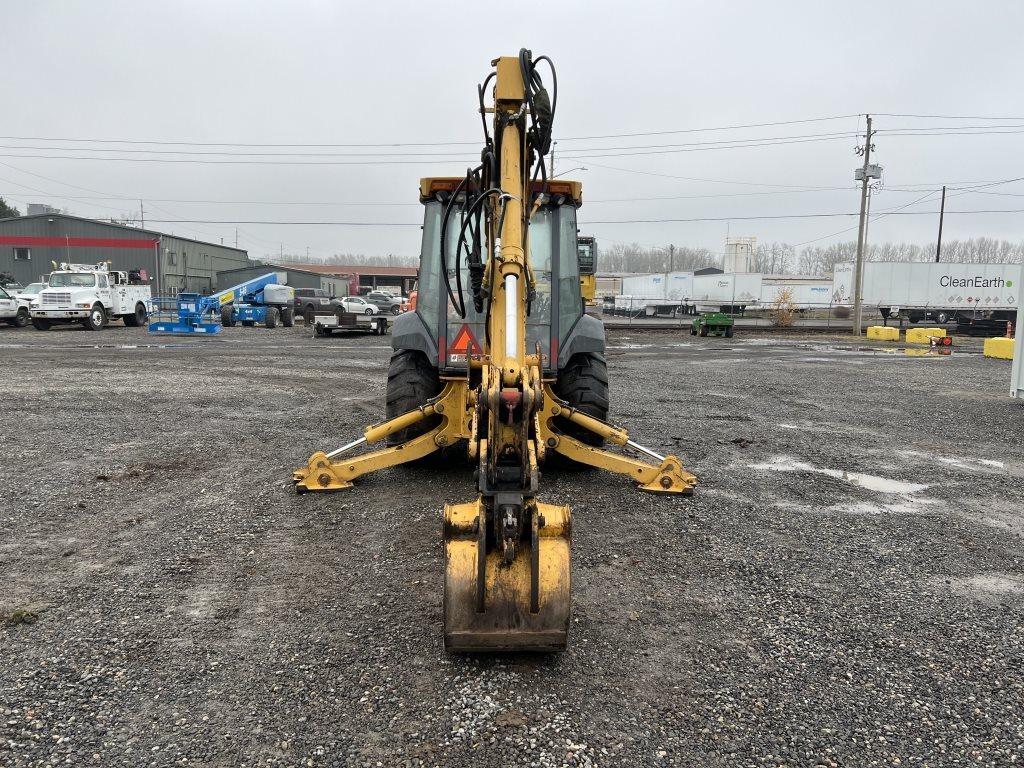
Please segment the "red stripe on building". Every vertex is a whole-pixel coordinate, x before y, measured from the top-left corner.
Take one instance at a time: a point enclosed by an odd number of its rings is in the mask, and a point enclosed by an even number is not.
[[[84,247],[126,249],[152,249],[158,241],[157,239],[98,238],[90,237],[53,237],[0,235],[0,245],[8,245],[28,247],[34,246],[41,247]]]

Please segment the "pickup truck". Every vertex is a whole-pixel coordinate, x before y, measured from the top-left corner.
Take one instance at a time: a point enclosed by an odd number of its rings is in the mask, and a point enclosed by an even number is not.
[[[28,303],[20,300],[3,288],[0,288],[0,319],[15,327],[24,327],[28,325],[30,318]]]
[[[53,324],[79,322],[88,330],[101,330],[110,319],[121,318],[126,326],[135,327],[145,325],[152,300],[150,287],[144,271],[135,269],[130,272],[109,272],[105,262],[92,265],[63,263],[49,275],[47,285],[31,302],[29,307],[32,324],[38,330],[48,330]]]
[[[316,314],[330,312],[338,305],[338,301],[329,295],[326,289],[319,288],[295,288],[294,311],[295,316],[305,318],[308,324]]]

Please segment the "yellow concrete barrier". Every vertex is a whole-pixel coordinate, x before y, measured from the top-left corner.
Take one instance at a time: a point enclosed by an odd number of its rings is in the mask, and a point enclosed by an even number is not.
[[[871,339],[893,341],[898,341],[900,336],[898,327],[878,326],[872,326],[867,328],[867,338]]]
[[[945,337],[947,334],[945,330],[940,328],[923,328],[915,327],[907,330],[906,335],[906,342],[918,344],[930,344],[930,337]]]
[[[993,337],[985,340],[984,345],[984,356],[1001,359],[1012,360],[1014,356],[1014,339],[1005,337]]]

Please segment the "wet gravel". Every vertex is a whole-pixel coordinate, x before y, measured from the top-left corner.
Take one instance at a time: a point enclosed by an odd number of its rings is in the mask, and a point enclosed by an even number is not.
[[[615,416],[641,444],[680,455],[702,482],[692,499],[640,495],[624,479],[587,471],[550,471],[542,481],[544,501],[572,504],[574,601],[570,649],[560,655],[448,656],[442,648],[440,509],[473,496],[470,471],[398,468],[365,479],[345,494],[295,496],[289,474],[314,449],[339,445],[380,416],[388,349],[380,337],[312,339],[301,329],[230,329],[220,338],[155,345],[145,331],[111,327],[101,333],[0,329],[3,428],[0,440],[0,766],[423,766],[1001,766],[1024,762],[1024,404],[1008,399],[1009,364],[983,358],[970,343],[945,358],[822,338],[693,339],[689,334],[613,332],[609,354]]]

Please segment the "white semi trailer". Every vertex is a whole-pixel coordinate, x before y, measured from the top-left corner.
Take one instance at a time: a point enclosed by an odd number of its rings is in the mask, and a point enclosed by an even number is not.
[[[667,315],[671,316],[692,313],[694,306],[692,302],[694,274],[690,272],[669,272],[627,276],[623,278],[620,295],[615,298],[615,313],[622,314]]]
[[[749,306],[759,306],[762,293],[762,275],[758,273],[720,273],[722,274],[694,275],[694,301],[698,312],[719,311],[729,313],[741,313]]]
[[[960,317],[981,318],[995,320],[1013,320],[1017,313],[1021,264],[974,264],[939,262],[865,262],[863,277],[863,305],[880,313],[883,318],[902,316],[915,323],[931,318],[942,325]],[[854,301],[854,263],[841,263],[836,265],[833,276],[832,299],[835,305],[852,305]]]
[[[807,276],[787,276],[766,275],[762,276],[762,287],[759,305],[763,308],[775,305],[784,291],[788,291],[789,302],[802,311],[818,309],[827,309],[831,306],[832,281],[827,278],[819,278]]]

